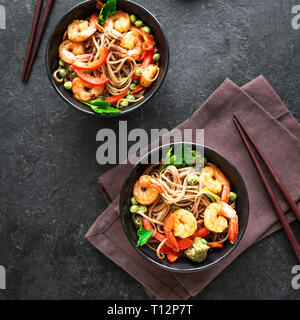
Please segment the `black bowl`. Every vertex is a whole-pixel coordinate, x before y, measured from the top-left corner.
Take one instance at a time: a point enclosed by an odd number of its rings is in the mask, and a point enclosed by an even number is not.
[[[60,21],[49,39],[46,54],[46,66],[49,79],[53,86],[60,96],[72,106],[83,112],[104,117],[115,117],[126,114],[140,107],[150,99],[158,90],[163,82],[168,68],[169,52],[168,42],[160,24],[154,16],[147,10],[139,4],[126,0],[118,0],[118,9],[126,11],[130,14],[134,14],[139,18],[144,21],[146,25],[150,27],[154,36],[157,47],[161,55],[160,64],[159,62],[160,72],[158,78],[148,89],[145,94],[145,99],[139,103],[131,104],[128,107],[124,108],[122,113],[114,114],[96,114],[87,106],[76,100],[71,92],[64,89],[62,84],[57,83],[53,78],[52,74],[58,67],[58,49],[61,43],[65,31],[70,23],[75,19],[82,19],[86,18],[96,11],[96,1],[85,1],[76,6],[64,15]]]
[[[233,164],[222,155],[209,147],[197,145],[193,143],[183,143],[186,145],[194,149],[198,146],[203,148],[205,156],[209,162],[213,163],[221,169],[230,181],[232,190],[237,193],[238,199],[235,207],[239,217],[239,232],[236,243],[232,245],[227,241],[222,249],[218,249],[214,250],[208,254],[206,261],[200,263],[196,263],[186,258],[181,258],[173,263],[169,263],[167,259],[161,260],[157,258],[156,253],[146,246],[137,248],[136,245],[138,239],[136,229],[132,219],[132,215],[129,210],[133,187],[137,180],[150,165],[141,163],[150,163],[150,159],[151,155],[155,155],[157,159],[162,159],[163,150],[169,150],[170,146],[175,146],[182,144],[181,142],[169,145],[165,145],[153,150],[140,159],[138,163],[133,167],[125,181],[122,188],[120,200],[120,212],[122,224],[125,232],[130,242],[143,257],[155,265],[163,269],[174,272],[185,273],[198,272],[210,268],[220,262],[231,253],[232,253],[239,243],[243,236],[247,225],[249,213],[249,204],[248,195],[245,184],[240,174]]]

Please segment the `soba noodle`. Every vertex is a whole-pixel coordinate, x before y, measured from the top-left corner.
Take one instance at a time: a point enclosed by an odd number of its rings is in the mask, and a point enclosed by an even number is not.
[[[177,167],[173,165],[169,165],[165,169],[160,170],[161,164],[159,164],[150,166],[143,174],[156,178],[154,179],[163,187],[164,191],[151,206],[148,206],[148,212],[144,213],[137,210],[136,214],[141,216],[149,221],[153,227],[154,232],[165,234],[164,225],[165,219],[170,213],[179,208],[183,208],[191,212],[194,216],[196,220],[198,229],[205,227],[204,224],[204,211],[212,202],[210,198],[219,198],[217,195],[203,188],[200,177],[200,170],[197,170],[194,166]],[[205,238],[208,246],[213,243],[222,244],[228,240],[229,236],[229,232],[227,228],[224,232],[220,233],[210,232]],[[165,255],[160,251],[167,239],[161,242],[152,237],[151,240],[147,244],[149,248],[156,251],[157,257],[160,259],[164,259]],[[189,185],[187,181],[190,174],[196,175],[199,179],[199,183],[196,185]],[[231,201],[230,205],[233,209],[235,206],[235,202]],[[213,164],[208,163],[205,165],[209,166]]]

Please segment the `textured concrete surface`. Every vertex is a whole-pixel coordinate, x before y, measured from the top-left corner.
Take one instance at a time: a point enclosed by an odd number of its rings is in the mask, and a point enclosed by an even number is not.
[[[0,133],[0,265],[5,265],[7,272],[7,291],[0,291],[0,299],[108,299],[142,299],[147,297],[141,286],[121,269],[94,249],[84,238],[85,231],[107,206],[96,185],[97,176],[108,170],[109,166],[99,166],[96,161],[97,142],[95,137],[98,130],[105,127],[118,131],[118,122],[98,119],[78,112],[62,101],[50,85],[46,75],[44,59],[46,40],[65,11],[80,2],[73,0],[57,0],[29,83],[25,85],[20,81],[26,48],[34,12],[34,0],[0,0],[0,5],[5,5],[7,16],[7,30],[0,30],[1,98]],[[169,71],[165,83],[157,95],[143,109],[128,116],[128,129],[142,127],[148,131],[152,128],[171,128],[189,117],[208,96],[228,77],[240,85],[263,73],[294,115],[300,120],[300,54],[300,30],[294,31],[291,25],[293,0],[164,0],[137,0],[155,14],[164,26],[170,42],[171,58]],[[207,287],[196,299],[255,299],[299,299],[299,292],[291,288],[291,268],[297,261],[284,234],[280,231],[251,248],[241,256]],[[300,225],[294,222],[293,228],[300,236]]]

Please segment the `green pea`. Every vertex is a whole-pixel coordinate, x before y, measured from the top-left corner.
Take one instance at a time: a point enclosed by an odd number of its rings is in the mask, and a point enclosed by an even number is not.
[[[141,74],[141,69],[139,68],[138,67],[135,71],[135,75],[138,76],[142,75]]]
[[[120,104],[122,107],[127,107],[129,104],[129,102],[127,101],[121,101]]]
[[[146,206],[138,206],[138,210],[136,211],[139,211],[143,213],[146,213],[148,210]]]
[[[70,73],[74,72],[74,71],[71,65],[68,67],[68,69]]]
[[[130,19],[132,24],[136,24],[134,23],[137,21],[137,17],[134,15],[130,15]]]
[[[147,26],[143,27],[142,30],[148,34],[151,34],[151,29]]]
[[[135,26],[139,28],[144,26],[144,22],[142,20],[138,20],[135,22]]]
[[[74,72],[72,72],[71,75],[72,78],[76,78],[77,76],[78,75]]]
[[[72,83],[73,82],[69,81],[64,83],[64,87],[66,90],[70,90],[72,87]]]
[[[130,90],[134,90],[136,88],[136,84],[134,83],[133,82],[130,86]]]
[[[131,200],[132,205],[138,205],[138,203],[136,199],[134,198],[136,197],[132,197]]]
[[[126,99],[131,100],[135,100],[135,97],[132,95],[128,95],[127,94]]]
[[[156,61],[160,60],[160,54],[156,53],[158,54],[154,54],[153,56],[153,60]]]
[[[229,200],[232,202],[236,200],[237,198],[237,194],[234,192],[230,192],[229,196]]]
[[[59,72],[59,74],[63,79],[65,77],[67,73],[65,69],[61,69]]]
[[[139,206],[135,205],[132,205],[130,208],[130,212],[132,213],[136,213],[139,209]]]
[[[62,60],[59,60],[59,66],[63,66],[61,67],[65,66],[65,64]]]

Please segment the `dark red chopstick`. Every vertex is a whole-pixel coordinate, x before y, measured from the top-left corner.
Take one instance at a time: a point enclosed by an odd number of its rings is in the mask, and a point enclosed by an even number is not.
[[[54,0],[48,0],[46,4],[44,14],[43,14],[40,26],[35,42],[31,56],[31,57],[28,64],[26,74],[24,80],[25,83],[28,83],[29,78],[31,73],[32,67],[36,57],[45,29],[52,7],[54,3]]]
[[[25,61],[24,66],[24,68],[22,76],[22,79],[24,82],[29,62],[33,46],[33,44],[35,36],[37,29],[38,23],[40,16],[41,11],[43,3],[43,0],[38,0],[36,6],[35,14],[32,26],[30,37],[28,44]]]
[[[251,146],[247,139],[247,133],[245,133],[244,128],[240,123],[240,122],[235,115],[233,120],[241,137],[248,152],[254,164],[261,179],[270,198],[274,208],[281,222],[285,232],[286,233],[296,255],[300,262],[300,245],[297,240],[287,220],[271,187],[265,175],[264,175],[262,167],[261,167]],[[258,148],[256,144],[256,148]],[[253,138],[252,139],[254,142]]]
[[[262,151],[255,142],[253,138],[246,128],[242,125],[237,116],[236,115],[234,116],[239,125],[243,130],[245,134],[252,144],[264,163],[268,169],[271,175],[275,181],[278,187],[281,191],[284,197],[288,203],[295,215],[298,220],[300,221],[300,210],[295,202],[290,195],[280,178],[269,162],[266,157]]]

